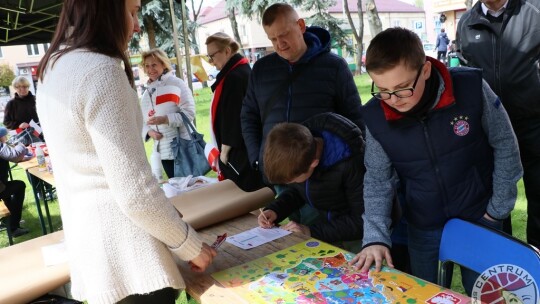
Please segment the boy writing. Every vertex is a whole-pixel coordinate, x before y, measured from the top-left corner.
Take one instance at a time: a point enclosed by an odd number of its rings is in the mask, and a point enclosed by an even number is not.
[[[516,184],[522,174],[517,143],[507,115],[499,99],[482,79],[481,70],[466,68],[457,68],[450,71],[439,61],[425,56],[420,39],[414,32],[401,28],[390,28],[377,35],[367,49],[366,68],[372,79],[372,99],[364,106],[363,115],[366,125],[365,184],[364,197],[365,205],[363,250],[350,262],[366,272],[374,262],[376,270],[380,270],[383,259],[393,268],[390,252],[390,214],[394,192],[393,186],[397,177],[406,204],[404,213],[408,223],[408,235],[412,274],[430,282],[436,282],[437,278],[439,245],[443,228],[448,219],[459,218],[500,229],[502,219],[506,218],[514,207],[517,194]],[[469,293],[476,278],[473,274],[465,272],[463,276],[464,287]]]
[[[281,228],[309,235],[321,240],[351,249],[355,246],[359,248],[363,227],[361,216],[364,210],[363,199],[363,181],[364,169],[363,162],[364,144],[360,129],[353,123],[344,117],[334,113],[323,113],[313,117],[301,124],[293,123],[280,123],[270,131],[264,149],[264,169],[269,181],[273,184],[279,184],[282,190],[274,201],[268,205],[258,219],[259,225],[264,228],[270,228],[306,205],[315,210],[316,217],[311,219],[301,214],[298,219],[290,217],[291,221]]]

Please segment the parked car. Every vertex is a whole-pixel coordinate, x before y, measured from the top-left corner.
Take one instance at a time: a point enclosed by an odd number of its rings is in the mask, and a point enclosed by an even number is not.
[[[427,56],[433,57],[436,58],[437,56],[437,51],[435,45],[436,44],[430,43],[423,43],[423,48],[426,55]]]

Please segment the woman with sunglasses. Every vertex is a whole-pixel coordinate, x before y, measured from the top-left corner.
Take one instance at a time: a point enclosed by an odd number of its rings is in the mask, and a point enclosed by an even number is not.
[[[190,140],[191,138],[183,123],[180,111],[184,113],[192,123],[195,116],[195,105],[193,96],[191,91],[183,80],[175,76],[171,63],[165,52],[156,48],[141,53],[143,69],[149,78],[146,91],[144,93],[141,102],[143,117],[146,123],[144,124],[142,134],[145,140],[152,138],[154,141],[154,148],[160,155],[162,164],[166,174],[170,178],[174,177],[174,155],[171,145],[173,139],[177,137],[179,133],[182,139]]]

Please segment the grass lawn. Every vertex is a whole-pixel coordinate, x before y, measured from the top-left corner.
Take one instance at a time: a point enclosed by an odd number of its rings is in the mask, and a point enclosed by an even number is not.
[[[23,213],[23,218],[25,221],[24,227],[30,229],[30,233],[15,239],[15,243],[19,243],[42,235],[32,190],[25,173],[20,167],[15,167],[12,171],[14,179],[22,180],[27,183],[26,194]],[[196,119],[196,123],[198,131],[206,135],[205,138],[209,139],[209,109],[212,95],[209,87],[194,91],[197,112]],[[516,207],[512,215],[513,221],[513,232],[516,237],[525,241],[526,211],[526,200],[524,195],[523,184],[521,180],[518,185],[519,192]],[[366,103],[370,98],[371,81],[367,73],[360,76],[355,76],[355,81],[360,93],[362,102]],[[62,230],[58,201],[53,201],[49,206],[53,223],[55,230]],[[459,292],[463,292],[459,273],[455,271],[453,280],[452,289]],[[8,246],[7,235],[3,231],[0,235],[0,248]],[[187,302],[184,293],[177,302],[182,304],[196,302],[192,301]],[[150,155],[151,147],[151,141],[145,144],[148,157]]]

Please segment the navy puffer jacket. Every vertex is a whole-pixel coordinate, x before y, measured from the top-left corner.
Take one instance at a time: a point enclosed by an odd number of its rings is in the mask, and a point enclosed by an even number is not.
[[[263,169],[262,160],[262,153],[266,136],[274,125],[281,122],[295,122],[300,123],[309,118],[320,113],[331,112],[343,115],[359,126],[363,131],[363,124],[360,117],[361,105],[359,95],[351,73],[344,59],[330,52],[330,36],[327,30],[316,27],[309,27],[303,35],[309,49],[298,62],[291,64],[276,53],[271,54],[262,58],[256,62],[251,73],[247,92],[243,104],[241,117],[242,131],[247,148],[250,164],[259,161],[259,168]],[[295,69],[302,69],[293,82],[286,85],[287,80]],[[267,110],[267,103],[276,91],[279,95],[275,99],[274,104]]]

